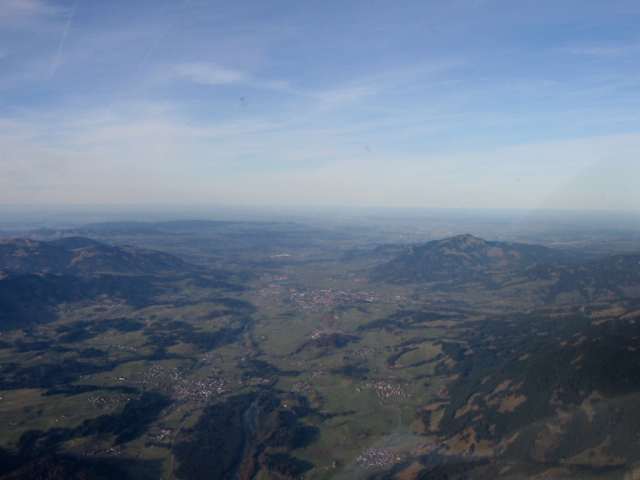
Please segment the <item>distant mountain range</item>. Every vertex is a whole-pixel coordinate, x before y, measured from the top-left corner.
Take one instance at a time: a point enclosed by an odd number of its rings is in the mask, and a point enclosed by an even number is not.
[[[271,255],[294,250],[305,250],[314,245],[321,245],[340,239],[349,239],[352,234],[348,231],[307,225],[293,222],[181,220],[177,221],[153,222],[131,221],[95,223],[63,228],[44,228],[33,230],[6,232],[0,232],[0,238],[12,236],[44,241],[82,237],[109,244],[142,246],[177,255],[191,263],[201,265],[204,258],[209,263],[214,257],[222,263],[232,255],[251,256],[262,256],[261,260],[269,260]]]
[[[217,234],[235,232],[245,232],[249,230],[303,232],[310,231],[307,226],[290,222],[244,221],[199,220],[180,220],[151,222],[139,221],[124,221],[91,223],[71,228],[63,228],[59,229],[43,228],[26,232],[29,236],[34,235],[43,238],[78,236],[86,237],[119,236],[133,236],[156,235],[168,236],[175,235],[212,234]]]

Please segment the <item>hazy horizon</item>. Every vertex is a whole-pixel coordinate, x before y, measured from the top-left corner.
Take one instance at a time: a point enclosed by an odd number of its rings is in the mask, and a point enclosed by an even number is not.
[[[640,148],[638,3],[630,1],[513,2],[481,0],[441,2],[327,2],[313,5],[282,1],[272,2],[93,2],[37,0],[0,0],[0,205],[33,205],[36,209],[80,205],[196,205],[331,208],[335,206],[421,208],[488,208],[638,211],[640,162],[635,159]]]
[[[181,221],[217,221],[230,222],[291,223],[332,226],[340,229],[367,226],[414,231],[433,228],[439,225],[457,226],[448,234],[469,233],[491,237],[497,235],[549,230],[565,231],[599,232],[603,230],[612,230],[630,233],[640,231],[640,213],[628,211],[605,211],[542,209],[437,208],[365,207],[351,206],[313,207],[189,205],[66,205],[30,206],[0,205],[0,233],[9,231],[22,232],[42,228],[72,228],[104,223],[145,223]]]

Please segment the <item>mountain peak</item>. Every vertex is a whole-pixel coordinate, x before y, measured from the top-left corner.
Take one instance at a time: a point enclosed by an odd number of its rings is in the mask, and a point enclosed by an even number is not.
[[[467,233],[468,234],[461,234],[450,237],[445,238],[438,241],[440,244],[447,245],[452,245],[464,247],[465,246],[474,246],[487,245],[487,241],[483,239]]]
[[[562,254],[542,246],[490,241],[468,234],[463,234],[414,246],[405,253],[378,267],[373,274],[377,278],[397,283],[411,282],[474,281],[488,278],[497,273],[524,269],[541,262],[557,259]]]

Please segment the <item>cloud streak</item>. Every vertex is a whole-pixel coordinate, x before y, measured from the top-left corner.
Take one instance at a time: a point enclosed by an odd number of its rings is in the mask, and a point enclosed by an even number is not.
[[[61,63],[64,46],[68,35],[77,9],[78,0],[76,0],[70,13],[68,16],[67,21],[62,32],[59,44],[55,54],[52,60],[49,75],[50,78],[54,76]]]
[[[258,89],[282,91],[290,90],[288,82],[280,80],[266,80],[258,78],[244,71],[212,63],[197,62],[177,65],[173,68],[176,78],[187,80],[196,84],[213,87],[238,85],[243,86],[247,86]]]

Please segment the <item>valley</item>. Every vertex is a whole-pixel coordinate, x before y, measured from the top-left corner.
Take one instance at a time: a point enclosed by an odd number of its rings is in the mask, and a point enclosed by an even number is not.
[[[640,458],[640,419],[635,410],[640,393],[640,255],[627,251],[599,252],[517,241],[485,240],[469,233],[401,243],[375,229],[341,229],[292,223],[179,221],[154,223],[128,222],[13,233],[0,240],[0,478],[298,479],[634,478]]]

